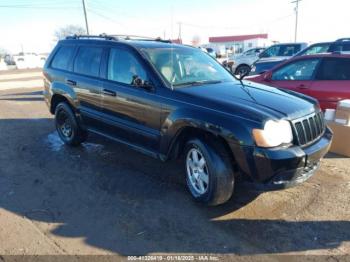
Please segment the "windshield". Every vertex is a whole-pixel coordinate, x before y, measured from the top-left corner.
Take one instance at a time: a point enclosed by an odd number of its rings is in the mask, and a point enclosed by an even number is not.
[[[328,50],[330,46],[329,42],[324,44],[316,44],[305,49],[298,53],[299,57],[301,55],[309,55],[321,53],[326,53]]]
[[[182,86],[196,84],[214,83],[234,81],[236,79],[214,59],[202,51],[192,48],[174,47],[172,48],[160,48],[144,49],[143,51],[147,56],[156,69],[171,86]]]

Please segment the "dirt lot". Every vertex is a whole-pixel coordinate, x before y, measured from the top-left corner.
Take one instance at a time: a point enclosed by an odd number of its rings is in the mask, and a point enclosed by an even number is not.
[[[0,255],[41,254],[116,254],[121,256],[159,254],[237,254],[241,255],[272,254],[304,254],[335,255],[350,254],[350,160],[332,154],[323,160],[320,171],[308,181],[300,186],[283,191],[260,193],[238,186],[233,199],[223,206],[208,208],[194,202],[186,190],[178,163],[163,163],[133,151],[123,146],[95,136],[90,136],[89,141],[79,148],[68,148],[62,144],[54,130],[54,123],[42,99],[40,88],[30,89],[0,90]]]

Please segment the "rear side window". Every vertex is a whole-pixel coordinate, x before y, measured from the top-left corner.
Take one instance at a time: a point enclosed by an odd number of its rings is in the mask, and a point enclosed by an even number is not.
[[[102,56],[103,48],[99,47],[80,47],[74,63],[74,72],[85,75],[90,76],[96,77],[99,76],[100,66]]]
[[[69,63],[74,53],[75,47],[71,46],[63,46],[61,47],[60,47],[53,59],[51,66],[53,68],[65,70],[69,70]]]
[[[350,80],[350,59],[340,58],[325,58],[321,64],[316,77],[317,80]]]

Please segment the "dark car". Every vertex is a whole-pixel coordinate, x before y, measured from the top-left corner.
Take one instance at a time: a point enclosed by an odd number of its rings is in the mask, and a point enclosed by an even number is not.
[[[326,42],[313,44],[309,46],[295,55],[295,56],[310,55],[324,53],[349,53],[350,51],[350,38],[341,38],[343,39],[339,39],[334,42]]]
[[[76,146],[85,141],[89,131],[128,145],[134,149],[164,161],[168,159],[182,159],[188,188],[195,199],[210,205],[216,205],[226,202],[232,195],[235,182],[239,178],[244,178],[253,185],[259,185],[263,189],[278,189],[294,185],[304,181],[314,173],[321,159],[327,152],[331,142],[332,134],[325,124],[322,113],[316,100],[303,95],[258,84],[249,84],[239,81],[215,60],[197,48],[174,44],[157,40],[128,40],[113,36],[87,37],[79,36],[60,41],[47,60],[44,70],[44,96],[51,113],[55,115],[56,128],[60,137],[67,145]]]
[[[259,55],[259,59],[253,64],[251,68],[250,75],[255,75],[263,73],[286,60],[287,59],[294,56],[296,54],[307,47],[307,43],[286,43],[282,44],[277,44],[272,46],[268,48],[263,52]]]
[[[312,55],[297,56],[260,75],[249,77],[249,80],[272,86],[291,90],[311,96],[318,100],[322,109],[336,109],[338,102],[346,99],[350,99],[350,55],[341,54],[316,54]]]

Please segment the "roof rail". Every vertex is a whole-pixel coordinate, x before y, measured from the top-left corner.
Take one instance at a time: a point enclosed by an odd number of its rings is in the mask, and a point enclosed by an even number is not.
[[[156,41],[168,43],[172,43],[171,42],[170,40],[164,40],[159,37],[154,38],[154,37],[141,36],[135,35],[126,35],[119,34],[115,35],[110,35],[118,39],[128,40],[132,40],[149,41]]]
[[[105,34],[95,35],[80,35],[74,34],[76,35],[68,36],[67,35],[66,39],[98,39],[115,40],[119,40],[115,37],[110,35]]]
[[[66,39],[97,39],[114,40],[118,41],[119,40],[131,40],[150,41],[157,41],[167,43],[173,43],[169,40],[164,40],[159,37],[155,38],[142,36],[132,35],[120,35],[122,34],[114,35],[108,35],[104,33],[103,34],[97,35],[78,35],[76,34],[72,36],[67,36]]]
[[[341,38],[335,41],[336,42],[341,42],[346,41],[350,41],[350,38]]]

